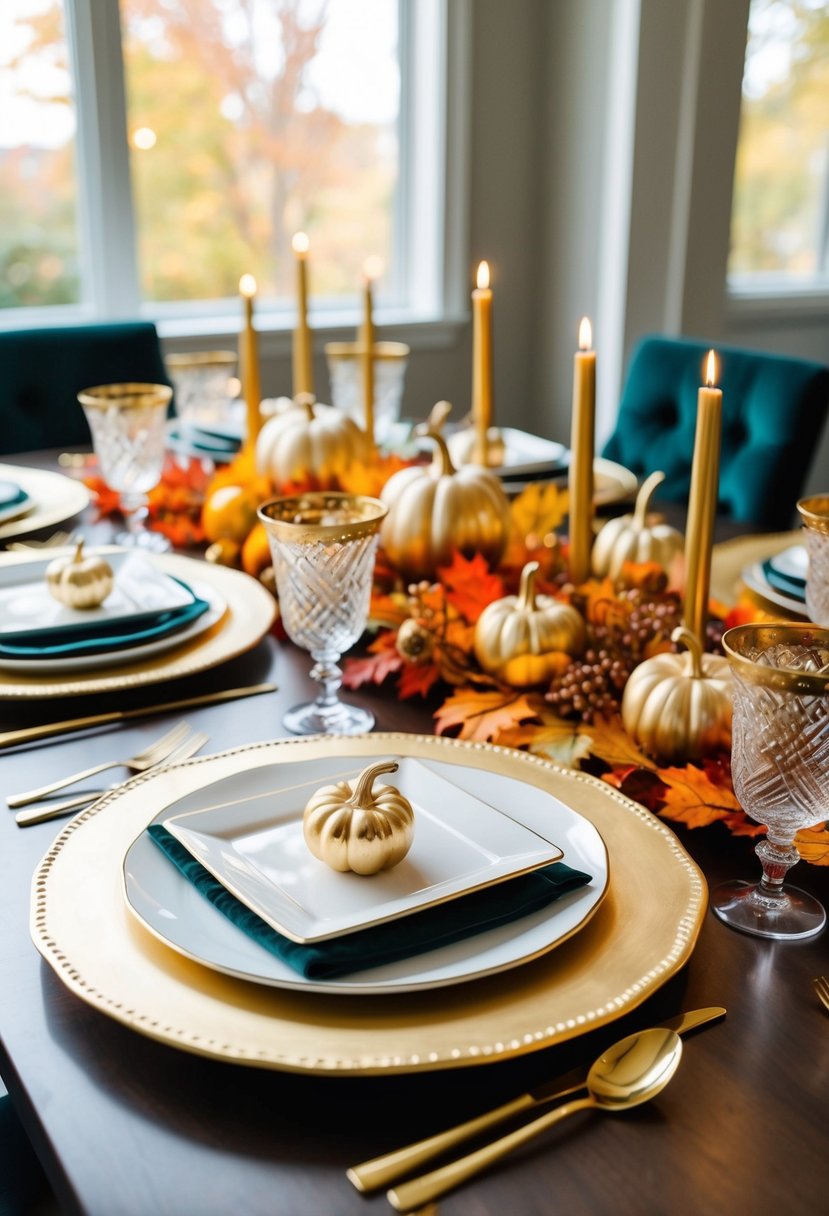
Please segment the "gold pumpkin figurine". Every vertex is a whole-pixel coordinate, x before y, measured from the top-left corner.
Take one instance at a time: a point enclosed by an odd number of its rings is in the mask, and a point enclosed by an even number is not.
[[[374,779],[382,773],[398,771],[398,762],[385,761],[372,764],[363,770],[355,781],[353,792],[350,783],[341,782],[319,788],[306,804],[303,819],[303,833],[307,846],[314,856],[339,872],[353,872],[366,876],[397,865],[410,849],[414,834],[414,814],[410,801],[394,786],[382,785],[373,790]]]
[[[82,537],[76,544],[75,553],[70,557],[55,558],[48,566],[46,572],[46,583],[51,596],[67,607],[83,610],[99,607],[113,591],[114,577],[112,569],[106,559],[95,555],[87,557],[83,555],[84,541]]]
[[[671,635],[673,641],[687,647],[685,654],[661,654],[648,659],[635,668],[625,687],[622,703],[622,718],[625,729],[647,753],[662,763],[679,763],[698,759],[719,749],[727,750],[731,745],[732,685],[728,661],[724,658],[703,653],[697,636],[681,625]]]
[[[656,471],[644,481],[638,492],[633,513],[606,522],[595,539],[591,557],[593,573],[600,577],[606,575],[616,579],[625,562],[655,562],[667,572],[676,556],[684,551],[684,538],[681,532],[660,520],[649,525],[647,516],[651,498],[665,477],[664,472]]]
[[[437,445],[437,460],[430,466],[417,466],[399,470],[388,480],[380,496],[389,509],[381,530],[381,544],[390,562],[409,582],[432,577],[438,567],[450,563],[454,549],[468,556],[480,552],[491,567],[497,565],[506,547],[510,525],[509,503],[498,478],[489,470],[471,464],[457,471],[452,462],[444,439],[438,432],[427,430],[423,433]]]
[[[580,653],[585,643],[585,627],[581,616],[574,608],[547,596],[535,596],[535,579],[540,563],[531,560],[522,571],[518,596],[508,596],[487,605],[477,622],[475,632],[475,653],[483,669],[514,687],[529,687],[547,682],[559,670],[562,652],[571,655]]]

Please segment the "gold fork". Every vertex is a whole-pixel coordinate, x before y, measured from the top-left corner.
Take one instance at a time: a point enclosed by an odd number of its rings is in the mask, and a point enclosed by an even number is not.
[[[816,993],[823,1006],[829,1011],[829,980],[823,976],[814,978],[813,982]]]

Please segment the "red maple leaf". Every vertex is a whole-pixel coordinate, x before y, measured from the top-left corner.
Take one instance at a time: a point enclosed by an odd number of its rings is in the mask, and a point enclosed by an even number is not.
[[[346,660],[343,667],[343,685],[347,688],[356,689],[365,684],[381,685],[388,676],[400,670],[404,663],[404,658],[396,651],[396,634],[392,631],[384,631],[368,646],[369,654],[363,658],[351,658]]]
[[[438,568],[438,578],[446,590],[446,598],[470,624],[474,624],[486,606],[505,595],[505,587],[502,579],[490,571],[482,555],[478,552],[471,558],[466,558],[460,552],[454,551],[450,565]]]
[[[425,697],[440,677],[440,669],[435,663],[420,664],[404,663],[398,684],[399,696],[404,699],[418,695]]]

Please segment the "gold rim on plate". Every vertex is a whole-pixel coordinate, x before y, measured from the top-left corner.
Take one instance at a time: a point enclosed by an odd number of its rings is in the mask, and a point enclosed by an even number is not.
[[[31,933],[38,950],[70,990],[103,1013],[149,1037],[196,1054],[249,1065],[317,1075],[386,1075],[475,1065],[537,1051],[609,1023],[647,999],[689,960],[706,908],[706,881],[667,825],[615,789],[587,775],[564,770],[544,758],[488,744],[425,736],[379,733],[345,740],[317,737],[272,741],[193,760],[157,774],[141,774],[79,815],[63,830],[33,875]],[[121,884],[121,866],[128,847],[164,805],[241,770],[331,756],[333,747],[345,756],[399,755],[482,768],[526,781],[558,797],[595,825],[610,857],[610,890],[588,925],[553,952],[501,975],[430,992],[383,997],[307,995],[234,979],[183,958],[144,930],[127,911]]]
[[[46,675],[24,675],[0,669],[0,700],[35,699],[92,694],[145,686],[194,674],[234,658],[255,646],[267,632],[274,620],[277,606],[271,593],[252,577],[234,569],[174,554],[153,554],[149,559],[162,570],[190,585],[201,582],[212,587],[227,605],[224,615],[209,629],[180,646],[138,662],[64,675],[60,680]],[[44,562],[41,553],[3,555],[3,565]],[[49,556],[71,555],[74,550],[69,547],[49,551]],[[95,552],[105,554],[117,551],[115,546],[95,546]]]

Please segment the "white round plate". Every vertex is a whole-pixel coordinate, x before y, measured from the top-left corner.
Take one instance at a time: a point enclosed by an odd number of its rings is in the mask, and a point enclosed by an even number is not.
[[[10,465],[0,464],[0,479],[13,481],[30,496],[29,508],[25,514],[0,524],[0,542],[29,534],[62,523],[83,511],[89,503],[89,492],[82,482],[54,472]]]
[[[777,590],[769,584],[764,574],[760,562],[744,569],[741,576],[746,587],[768,603],[802,619],[807,616],[804,600],[797,600]]]
[[[151,933],[186,957],[225,974],[279,988],[309,993],[387,996],[392,993],[434,989],[502,972],[545,953],[578,931],[596,911],[608,887],[607,851],[596,827],[547,791],[511,777],[469,766],[428,760],[427,767],[473,796],[497,808],[505,808],[513,819],[561,845],[567,865],[591,873],[592,882],[540,911],[509,924],[417,956],[326,981],[307,980],[248,937],[196,891],[144,832],[130,847],[124,860],[123,881],[127,906]],[[324,783],[328,767],[342,768],[342,759],[336,756],[290,765],[271,765],[251,770],[243,768],[231,777],[205,786],[157,810],[154,822],[206,808],[234,794],[242,800],[273,789],[277,785],[294,785],[314,775]]]

